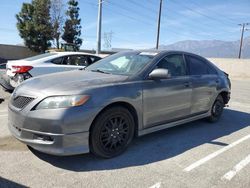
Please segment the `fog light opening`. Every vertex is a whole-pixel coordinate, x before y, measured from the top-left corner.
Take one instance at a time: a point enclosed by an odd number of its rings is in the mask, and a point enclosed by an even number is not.
[[[52,142],[55,140],[50,136],[37,134],[34,134],[34,138],[38,140]]]

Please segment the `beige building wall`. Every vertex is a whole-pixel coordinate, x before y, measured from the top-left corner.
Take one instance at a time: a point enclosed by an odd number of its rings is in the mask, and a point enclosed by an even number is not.
[[[10,59],[20,59],[35,55],[37,54],[37,53],[30,51],[27,47],[14,45],[10,45],[0,44],[0,56],[1,58]]]
[[[221,69],[229,74],[230,78],[231,78],[250,79],[250,59],[242,59],[224,58],[207,58]]]

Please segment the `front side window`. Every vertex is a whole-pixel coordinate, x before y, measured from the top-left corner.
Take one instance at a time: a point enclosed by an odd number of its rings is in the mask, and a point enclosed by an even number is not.
[[[101,71],[106,73],[122,75],[133,75],[135,74],[144,68],[153,58],[156,54],[139,52],[132,51],[130,52],[122,52],[112,55],[101,60],[87,67],[86,70],[91,71]]]
[[[169,55],[167,56],[158,63],[156,68],[161,68],[168,69],[168,71],[171,77],[181,76],[185,76],[186,74],[186,68],[184,60],[182,54],[172,54],[174,55]]]
[[[102,58],[94,56],[90,56],[90,60],[91,59],[93,63],[100,60]]]

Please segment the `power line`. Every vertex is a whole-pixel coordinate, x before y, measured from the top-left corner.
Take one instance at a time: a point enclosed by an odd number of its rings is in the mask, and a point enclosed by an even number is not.
[[[98,3],[88,2],[83,2],[90,5],[93,7],[97,7],[98,5]]]
[[[167,31],[173,35],[178,37],[183,36],[181,37],[186,37],[186,39],[188,39],[192,38],[191,36],[183,33],[178,32],[180,31],[174,30],[173,30],[169,28]],[[112,13],[116,12],[116,13],[125,17],[137,23],[139,22],[138,21],[137,18],[128,16],[117,11],[112,11]],[[132,43],[134,43],[134,41],[129,41],[123,38],[121,39],[123,40]],[[149,25],[149,24],[145,22],[141,22],[141,21],[138,23],[146,24],[144,25]],[[152,30],[153,32],[153,29],[149,27],[148,29]],[[107,7],[105,7],[110,9],[108,10],[113,10],[109,8],[111,7]],[[114,36],[114,38],[119,38],[116,36]]]
[[[206,7],[202,7],[203,10],[207,10],[209,12],[213,12],[211,13],[216,14],[220,17],[224,17],[225,19],[225,15],[223,15],[213,10]],[[201,8],[199,4],[198,3],[191,0],[188,1],[190,2],[194,5],[199,8]],[[234,20],[230,18],[227,17],[226,19],[229,21],[229,19],[231,24],[235,24],[236,20]]]
[[[115,12],[121,15],[134,21],[135,21],[137,24],[139,20],[139,24],[140,23],[144,23],[146,25],[154,25],[151,23],[147,22],[143,20],[140,20],[138,18],[130,16],[131,15],[127,15],[115,10],[110,8],[111,7],[105,7],[109,9],[110,9],[112,13]],[[116,3],[108,1],[104,1],[107,3],[104,5],[110,5],[110,4],[122,9],[128,12],[133,12],[134,14],[134,11],[132,11],[129,9],[123,6],[121,6]],[[134,43],[134,41],[132,41],[126,40],[127,41],[131,43]],[[94,3],[89,3],[92,5],[94,5]],[[124,40],[126,39],[120,39],[122,40],[126,41]],[[148,28],[151,29],[152,31],[152,28]],[[119,37],[114,37],[117,38]]]
[[[144,20],[139,20],[139,19],[128,14],[123,14],[122,12],[118,11],[115,9],[111,9],[111,8],[107,6],[105,7],[109,9],[111,13],[115,13],[114,12],[118,14],[131,20],[137,23],[142,23],[146,25],[152,25],[152,23],[150,23]],[[151,29],[153,28],[148,28]],[[108,5],[107,3],[106,5]]]
[[[156,26],[152,24],[144,21],[142,20],[137,20],[139,19],[130,15],[124,14],[122,12],[118,11],[115,9],[111,9],[110,7],[106,6],[105,8],[109,9],[111,13],[116,13],[126,18],[131,20],[136,23],[139,23],[147,25],[150,25],[154,27]],[[171,34],[179,37],[180,36],[185,36],[187,38],[191,38],[191,36],[181,33],[179,33],[179,32],[175,30],[176,31],[169,29],[168,28],[168,32],[172,33]],[[149,27],[148,28],[148,29],[154,31],[153,28]],[[107,5],[106,3],[105,5]],[[115,38],[117,38],[116,36]]]
[[[142,22],[146,23],[145,20],[145,17],[147,21],[152,20],[152,22],[156,19],[151,17],[147,14],[146,16],[146,13],[144,17],[141,12],[138,12],[138,10],[135,11],[126,6],[122,5],[112,1],[112,2],[110,1],[108,2],[106,2],[110,5],[112,5],[118,8],[123,10],[124,11],[128,12],[129,14],[132,13],[134,14],[135,12],[137,15],[137,17],[139,16],[143,19],[140,19],[141,22]],[[148,24],[152,25],[152,23],[151,22],[147,22],[147,23]],[[140,20],[138,18],[134,18],[133,18],[134,19]],[[128,16],[127,14],[126,16]]]
[[[117,9],[111,9],[110,7],[106,7],[110,10],[112,11],[109,11],[113,13],[116,12],[118,14],[123,16],[137,23],[144,23],[146,25],[152,25],[152,24],[147,22],[143,20],[139,20],[138,17],[134,17],[130,15],[124,14],[120,11],[115,10]],[[171,34],[180,37],[178,36],[183,36],[187,38],[191,38],[191,36],[181,33],[175,30],[174,31],[170,29],[168,29],[168,32],[172,33]],[[117,4],[115,4],[115,6],[124,10],[128,12],[132,11],[129,9],[124,8],[124,6],[121,6]],[[109,6],[111,3],[111,5],[113,4],[114,6],[114,3],[109,2]],[[135,41],[131,42],[133,41],[129,41],[129,42],[133,43]],[[153,29],[151,28],[149,27],[149,29]],[[134,13],[133,10],[132,12]],[[115,38],[117,38],[116,36]],[[125,40],[127,41],[129,40]]]
[[[195,10],[188,6],[182,3],[178,3],[178,6],[180,6],[184,7],[192,12],[193,12],[209,19],[213,21],[215,21],[223,24],[224,26],[225,24],[225,22],[216,18],[209,16],[199,11]],[[170,1],[170,2],[175,3],[174,1]],[[233,24],[235,24],[234,22]]]
[[[183,23],[182,24],[182,25],[191,26],[189,25],[194,26],[191,28],[198,28],[194,31],[197,32],[197,29],[202,30],[207,33],[207,30],[210,29],[211,29],[211,25],[208,25],[203,23],[202,26],[202,27],[196,23],[192,24],[186,24],[185,22]],[[140,3],[136,2],[133,1],[135,0],[130,0],[128,1],[134,4],[139,7],[143,7],[148,9],[146,10],[149,10],[154,13],[157,14],[159,13],[155,12],[155,10],[148,8],[144,5]],[[167,12],[177,13],[178,14],[182,16],[184,16],[178,12],[171,9],[168,9]],[[176,34],[176,29],[175,31],[171,30],[168,27],[168,30],[172,31],[173,34]],[[224,29],[227,32],[231,32],[229,31],[225,29]],[[207,29],[203,28],[205,25]],[[151,3],[153,2],[150,1],[146,1]],[[224,28],[220,29],[222,30]],[[178,30],[177,33],[179,33]],[[174,19],[176,18],[171,18]],[[163,13],[164,15],[164,12]],[[169,17],[168,18],[169,20]],[[190,23],[190,20],[189,21]]]
[[[139,3],[136,1],[130,0],[126,0],[129,2],[132,4],[133,4],[141,8],[141,7],[150,11],[155,14],[157,14],[159,13],[155,10],[151,9],[144,5]]]
[[[109,7],[105,7],[109,9],[111,13],[115,13],[114,12],[131,20],[137,23],[142,23],[146,25],[149,25],[155,27],[155,25],[151,23],[147,22],[144,20],[138,19],[138,17],[134,17],[130,15],[126,14],[124,14],[120,11],[115,10],[117,9],[112,9]],[[170,28],[167,30],[174,35],[178,36],[180,35],[185,36],[188,38],[191,36],[186,35],[175,30],[173,30]],[[116,4],[116,7],[121,8],[127,11],[127,12],[131,12],[130,11],[129,9],[126,9],[122,6],[118,6],[120,5]],[[109,4],[104,4],[107,5],[113,5],[111,4],[115,5],[113,3],[109,2]],[[153,30],[153,29],[149,27],[148,29]],[[179,35],[178,34],[179,32]]]
[[[115,12],[137,23],[141,23],[154,26],[151,23],[147,22],[144,20],[139,20],[138,17],[134,17],[130,15],[132,14],[124,14],[120,12],[122,11],[114,11],[117,9],[111,9],[110,7],[110,9],[112,13]],[[207,31],[208,30],[203,27],[206,26],[207,28],[211,28],[211,26],[209,25],[202,24],[202,27],[199,25],[195,23],[193,24],[186,24],[185,22],[181,24],[183,25],[187,25],[188,26],[192,25],[193,27],[189,30],[193,31],[193,28],[198,28],[195,30],[197,33],[197,29],[202,30],[204,30],[206,33]],[[170,28],[169,28],[166,30],[172,34],[172,35],[177,36],[183,36],[187,38],[191,38],[191,36],[187,35],[182,33],[177,30],[174,30]],[[153,13],[158,13],[153,9],[147,8],[144,4],[140,4],[140,3],[129,0],[130,2],[130,3],[134,4],[139,7],[142,7],[152,12]],[[109,3],[114,5],[115,4],[115,6],[124,10],[128,12],[130,12],[134,13],[136,12],[132,11],[128,8],[123,5],[122,6],[116,3],[111,3],[109,1]],[[181,14],[180,13],[176,11],[170,10],[166,11],[169,12],[173,12],[179,14]],[[150,31],[151,30],[153,29],[149,27]],[[146,2],[150,2],[150,3],[152,2],[148,1]],[[228,30],[227,32],[229,32]],[[198,32],[197,34],[199,34]]]
[[[139,13],[137,12],[136,12],[127,7],[124,7],[124,5],[120,6],[122,5],[113,2],[109,2],[105,1],[105,2],[109,3],[105,5],[108,5],[107,7],[105,6],[105,8],[109,9],[111,13],[116,13],[125,17],[137,23],[141,23],[147,25],[153,26],[154,24],[148,22],[148,21],[150,17],[147,17],[145,21],[145,16],[143,20],[142,19],[138,19],[138,15],[137,17],[131,16],[130,12],[135,13]],[[170,32],[172,35],[179,36],[183,36],[187,38],[191,38],[191,36],[184,33],[180,33],[178,30],[174,30],[170,28],[169,27],[166,31]],[[123,14],[122,11],[118,11],[117,9],[113,9],[109,6],[111,5],[116,6],[116,7],[121,9],[129,13],[130,14]],[[136,4],[136,6],[140,6],[140,3],[135,2],[130,0],[131,3]],[[155,13],[155,10],[148,8],[146,9],[148,10]],[[202,30],[200,26],[198,27],[198,24],[195,24],[194,26],[200,28],[198,29]],[[148,29],[152,30],[151,26],[150,28],[149,26]],[[212,27],[207,25],[207,27],[211,28]],[[207,32],[207,29],[204,29],[205,32]],[[144,5],[140,7],[142,7],[146,8]],[[211,16],[210,19],[214,20]],[[174,12],[178,14],[180,12]],[[189,24],[183,24],[186,25],[191,25]],[[204,24],[201,25],[204,26]],[[227,32],[229,32],[228,30]],[[198,32],[197,34],[199,34]]]
[[[148,8],[148,7],[143,4],[140,4],[140,3],[129,0],[127,0],[127,2],[140,8],[138,9],[137,7],[136,9],[139,13],[139,15],[143,15],[142,14],[146,16],[142,17],[145,19],[145,17],[147,18],[151,18],[153,21],[154,23],[154,21],[156,17],[157,16],[152,16],[152,14],[149,14],[148,15],[149,10],[154,15],[158,15],[158,12],[156,10]],[[143,11],[139,11],[139,9],[141,10]],[[130,5],[129,7],[131,7]]]
[[[192,27],[188,29],[190,30],[197,33],[197,30],[204,31],[206,33],[208,33],[208,30],[212,29],[216,31],[218,30],[218,26],[217,28],[213,27],[210,27],[212,26],[205,23],[199,24],[198,25],[196,21],[194,24],[192,19],[191,21],[189,18],[188,22],[181,22],[180,26],[181,25],[192,26]],[[229,30],[225,27],[220,27],[220,31],[222,31],[222,30],[226,32],[223,32],[223,33],[228,32],[227,33],[231,32],[232,33],[236,33],[236,31],[231,31]],[[166,13],[167,12],[171,12],[182,16],[184,15],[180,13],[176,11],[175,11],[172,9],[167,9]],[[173,20],[176,18],[174,17],[168,16],[167,15],[168,20]],[[222,33],[222,32],[220,33],[219,33],[218,32],[214,34],[222,34]],[[164,17],[164,14],[163,13],[163,18],[166,17],[166,14]],[[177,20],[177,22],[180,21],[182,20]],[[196,30],[193,30],[194,29]]]

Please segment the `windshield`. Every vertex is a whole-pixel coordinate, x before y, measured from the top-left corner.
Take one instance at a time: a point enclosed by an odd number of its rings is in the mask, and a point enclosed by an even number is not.
[[[133,75],[140,71],[143,67],[151,61],[156,54],[157,53],[131,52],[121,52],[116,54],[115,54],[101,60],[87,67],[86,70],[91,71],[106,73],[122,75]]]
[[[27,58],[23,59],[27,61],[32,61],[37,60],[43,58],[45,58],[51,56],[56,55],[56,53],[46,53],[42,54],[34,56]]]

